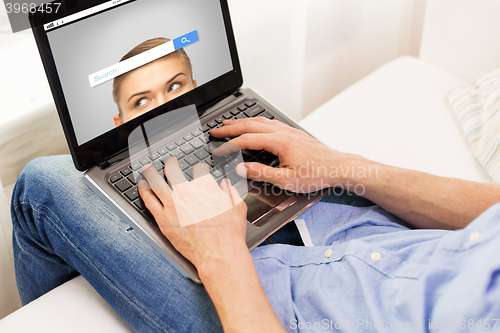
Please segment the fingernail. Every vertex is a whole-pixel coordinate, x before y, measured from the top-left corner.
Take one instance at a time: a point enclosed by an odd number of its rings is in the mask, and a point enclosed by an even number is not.
[[[142,170],[143,172],[147,170],[151,167],[153,166],[151,164],[147,164],[143,166]]]
[[[243,163],[241,163],[237,165],[235,170],[238,175],[245,178],[247,177],[248,169]]]
[[[223,120],[223,124],[229,124],[235,121],[232,119],[226,119],[228,120]]]

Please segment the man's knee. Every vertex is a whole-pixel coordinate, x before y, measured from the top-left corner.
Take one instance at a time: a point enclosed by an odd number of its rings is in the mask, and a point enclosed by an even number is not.
[[[22,171],[21,176],[26,177],[33,178],[37,180],[47,178],[59,178],[65,175],[70,175],[76,171],[71,161],[71,157],[68,155],[60,155],[62,156],[40,157],[35,159],[28,163]]]
[[[31,201],[33,196],[42,197],[46,196],[48,191],[56,191],[61,192],[77,177],[81,178],[81,174],[73,167],[70,156],[62,155],[64,156],[42,157],[33,160],[27,164],[18,178],[14,190],[12,198],[12,205],[14,206],[24,201]]]

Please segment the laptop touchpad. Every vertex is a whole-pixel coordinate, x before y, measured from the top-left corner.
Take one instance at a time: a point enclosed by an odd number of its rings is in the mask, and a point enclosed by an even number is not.
[[[262,182],[248,181],[248,188],[249,190],[244,200],[248,207],[247,220],[255,226],[260,227],[267,223],[273,217],[286,208],[294,204],[298,200],[294,195],[288,194],[283,190],[273,185],[261,183]]]

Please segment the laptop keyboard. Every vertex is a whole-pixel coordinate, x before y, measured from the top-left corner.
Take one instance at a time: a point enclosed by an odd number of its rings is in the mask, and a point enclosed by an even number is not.
[[[242,179],[235,173],[234,168],[243,161],[220,158],[212,158],[211,150],[223,144],[226,140],[212,137],[209,132],[212,128],[221,127],[224,119],[239,119],[263,116],[269,119],[275,119],[273,115],[254,100],[250,100],[243,103],[227,112],[208,120],[199,128],[190,131],[180,136],[172,142],[168,142],[147,155],[109,175],[108,181],[114,189],[123,195],[131,204],[151,221],[153,225],[157,228],[152,215],[147,209],[139,195],[137,183],[143,177],[141,172],[144,165],[152,164],[164,178],[163,168],[166,160],[172,156],[176,157],[182,170],[188,181],[193,180],[193,166],[199,163],[205,163],[210,166],[212,176],[219,182],[226,177],[234,184]],[[258,162],[273,166],[279,164],[279,159],[273,154],[263,151],[242,150],[242,157],[245,162]],[[233,169],[228,175],[223,170]],[[230,163],[233,168],[226,168]]]

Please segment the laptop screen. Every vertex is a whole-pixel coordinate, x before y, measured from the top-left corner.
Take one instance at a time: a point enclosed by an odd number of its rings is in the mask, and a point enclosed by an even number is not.
[[[190,91],[196,89],[233,70],[231,55],[219,0],[112,0],[46,24],[43,27],[47,35],[77,141],[79,146],[145,113]]]

